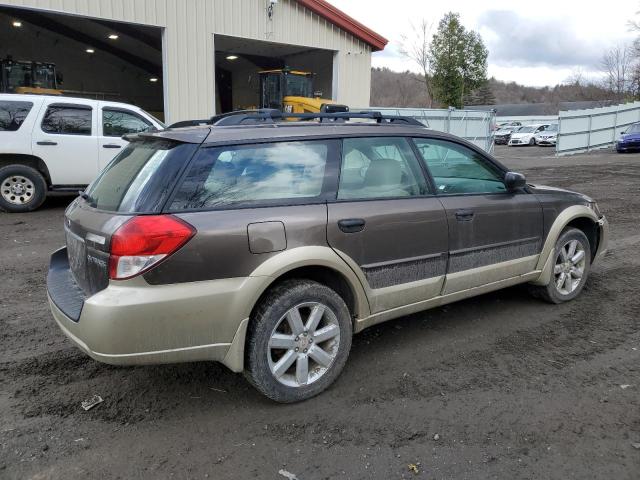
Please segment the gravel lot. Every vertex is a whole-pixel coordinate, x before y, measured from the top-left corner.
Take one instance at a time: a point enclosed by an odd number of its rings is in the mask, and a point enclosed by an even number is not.
[[[515,170],[525,172],[531,182],[575,189],[595,196],[612,226],[611,252],[594,270],[581,297],[567,305],[551,306],[529,297],[524,287],[516,287],[375,326],[355,337],[350,358],[340,380],[321,396],[297,405],[277,405],[265,399],[239,376],[216,364],[203,363],[153,367],[119,368],[96,363],[72,346],[53,323],[46,304],[45,281],[49,254],[63,243],[62,218],[68,198],[50,199],[40,211],[26,215],[0,214],[1,262],[4,281],[0,285],[1,319],[0,380],[0,477],[4,479],[82,478],[251,478],[282,479],[280,468],[297,475],[298,479],[505,478],[577,478],[638,479],[640,474],[640,284],[640,154],[618,155],[608,152],[554,159],[552,149],[498,147],[495,154]],[[105,401],[86,413],[79,404],[96,393]]]

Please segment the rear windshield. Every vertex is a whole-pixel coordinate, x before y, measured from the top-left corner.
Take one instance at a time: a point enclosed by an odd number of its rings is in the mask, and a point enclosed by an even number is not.
[[[33,105],[31,102],[15,101],[0,101],[0,131],[17,131],[25,120]]]
[[[160,210],[170,191],[181,168],[190,159],[198,145],[162,140],[146,140],[142,142],[137,141],[130,144],[105,168],[99,176],[87,189],[87,201],[92,207],[102,210],[117,212],[155,212]]]

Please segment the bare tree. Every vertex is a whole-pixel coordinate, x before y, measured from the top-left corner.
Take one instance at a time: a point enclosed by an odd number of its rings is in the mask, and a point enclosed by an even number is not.
[[[605,52],[601,61],[601,69],[605,76],[604,81],[605,86],[611,93],[615,95],[617,101],[622,101],[627,94],[631,92],[631,86],[634,69],[634,60],[631,48],[626,45],[614,47]]]
[[[403,34],[401,37],[400,53],[417,64],[421,71],[422,79],[428,99],[428,104],[429,108],[433,108],[433,92],[431,80],[431,60],[429,55],[432,36],[432,24],[423,19],[418,25],[410,23],[411,29],[410,34]]]

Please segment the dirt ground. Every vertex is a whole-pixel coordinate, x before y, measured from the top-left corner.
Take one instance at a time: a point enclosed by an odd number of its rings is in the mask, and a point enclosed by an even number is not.
[[[4,279],[0,283],[0,479],[149,478],[284,479],[279,470],[295,473],[298,479],[442,479],[525,478],[548,479],[640,479],[640,254],[640,154],[618,155],[608,152],[554,159],[551,149],[499,147],[495,154],[513,169],[527,174],[529,181],[579,190],[595,197],[612,224],[611,253],[594,269],[582,295],[571,303],[555,307],[531,298],[523,287],[516,287],[375,326],[356,336],[346,370],[327,392],[307,402],[284,406],[267,401],[241,377],[214,363],[128,368],[112,367],[95,362],[73,347],[54,324],[46,304],[45,281],[49,254],[63,243],[62,217],[68,198],[50,199],[40,211],[26,215],[0,214],[0,263]],[[100,394],[105,401],[88,412],[81,409],[81,400]]]

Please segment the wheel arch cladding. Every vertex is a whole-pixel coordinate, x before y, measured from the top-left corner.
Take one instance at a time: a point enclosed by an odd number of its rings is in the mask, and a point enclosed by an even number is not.
[[[0,168],[12,165],[21,165],[33,168],[41,174],[44,178],[47,186],[51,186],[51,179],[49,171],[45,163],[41,158],[32,155],[18,154],[0,154]]]
[[[593,219],[585,217],[579,217],[570,221],[563,230],[571,227],[582,231],[589,241],[591,257],[591,261],[593,261],[596,255],[599,244],[599,236],[598,225]]]
[[[545,240],[536,269],[541,271],[540,277],[531,283],[539,285],[544,285],[549,282],[553,260],[553,252],[555,248],[555,244],[562,233],[567,227],[572,227],[577,228],[584,232],[582,228],[591,229],[591,234],[597,237],[598,230],[597,223],[598,219],[595,213],[589,207],[582,205],[573,205],[565,209],[557,216],[550,229]],[[597,253],[597,249],[593,248],[592,240],[589,233],[585,233],[590,243],[592,260]],[[589,224],[593,224],[592,228]],[[595,241],[597,246],[597,238]]]

